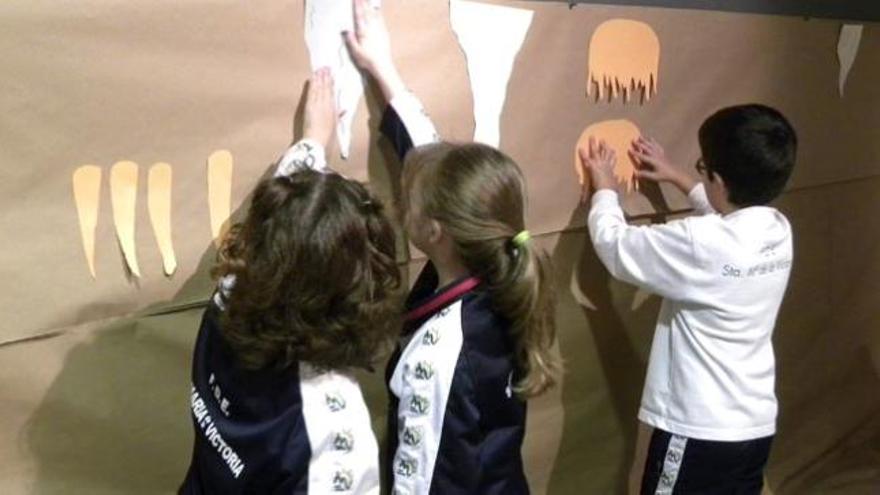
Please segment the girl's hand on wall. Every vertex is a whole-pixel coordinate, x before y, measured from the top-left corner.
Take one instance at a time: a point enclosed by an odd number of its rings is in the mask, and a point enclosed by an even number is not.
[[[312,74],[308,86],[304,114],[304,133],[303,138],[312,139],[327,148],[334,134],[337,119],[333,86],[333,79],[329,68],[320,68]]]
[[[380,9],[371,7],[366,0],[353,0],[354,20],[354,31],[345,32],[345,37],[348,48],[354,63],[371,74],[375,78],[387,101],[391,101],[393,97],[405,90],[405,88],[394,64],[391,51],[390,37]]]

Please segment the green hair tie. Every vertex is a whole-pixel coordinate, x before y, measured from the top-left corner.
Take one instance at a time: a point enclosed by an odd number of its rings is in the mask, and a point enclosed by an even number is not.
[[[531,239],[531,236],[528,230],[523,230],[514,236],[512,240],[513,245],[517,247],[521,247]]]

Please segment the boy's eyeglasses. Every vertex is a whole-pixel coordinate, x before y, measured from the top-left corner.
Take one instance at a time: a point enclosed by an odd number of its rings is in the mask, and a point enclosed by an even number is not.
[[[700,175],[704,175],[710,179],[714,178],[713,177],[713,173],[706,164],[703,158],[701,157],[695,162],[695,167],[697,171]]]

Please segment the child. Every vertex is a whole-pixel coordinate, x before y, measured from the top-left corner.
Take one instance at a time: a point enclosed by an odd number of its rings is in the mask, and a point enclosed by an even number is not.
[[[405,227],[411,241],[430,258],[408,297],[404,331],[387,370],[390,389],[388,475],[395,494],[528,494],[520,450],[524,435],[527,398],[538,394],[554,384],[559,371],[558,358],[549,351],[555,337],[552,281],[548,256],[532,244],[524,227],[525,187],[523,175],[515,163],[500,151],[484,145],[435,143],[416,148],[406,156],[404,168]],[[402,158],[412,146],[436,141],[436,134],[415,97],[406,92],[391,60],[388,38],[380,12],[356,1],[356,31],[347,37],[356,62],[372,74],[389,103],[381,127]]]
[[[195,437],[192,461],[180,493],[379,493],[378,449],[360,389],[348,370],[371,365],[379,347],[400,328],[393,324],[400,309],[392,297],[399,285],[399,273],[395,263],[393,232],[378,202],[364,187],[326,169],[323,146],[331,140],[335,119],[331,79],[328,70],[320,70],[311,78],[306,106],[305,138],[292,146],[280,160],[274,177],[263,180],[256,188],[246,219],[232,229],[221,250],[215,273],[222,277],[220,286],[204,315],[194,351],[191,400]]]
[[[614,277],[650,290],[664,298],[657,324],[638,418],[653,428],[641,485],[641,494],[719,493],[760,494],[774,430],[778,404],[774,392],[775,367],[771,336],[790,274],[792,259],[792,235],[789,223],[780,211],[766,205],[781,193],[794,167],[797,140],[794,129],[778,111],[759,104],[724,108],[705,120],[698,133],[702,157],[695,165],[703,180],[698,183],[668,163],[662,148],[655,141],[641,138],[633,144],[632,157],[641,163],[640,178],[673,184],[686,194],[700,215],[647,228],[627,225],[619,203],[612,169],[616,158],[605,144],[592,141],[579,152],[596,188],[589,217],[589,229],[597,254]]]

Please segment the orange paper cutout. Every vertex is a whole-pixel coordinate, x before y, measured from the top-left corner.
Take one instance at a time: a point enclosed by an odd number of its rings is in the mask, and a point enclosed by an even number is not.
[[[659,38],[650,26],[641,22],[623,19],[614,19],[602,23],[594,32],[590,42],[588,66],[587,95],[592,96],[595,85],[596,100],[605,98],[609,101],[622,93],[623,102],[630,100],[634,92],[641,92],[641,101],[648,101],[656,92],[660,50]]]
[[[135,228],[135,219],[138,176],[138,165],[129,161],[120,161],[113,165],[110,172],[111,202],[116,233],[127,265],[131,273],[137,277],[141,276],[136,255]]]
[[[211,230],[215,245],[219,248],[225,235],[228,230],[231,207],[231,190],[233,163],[232,153],[227,150],[219,150],[212,153],[208,159],[208,188],[209,210],[211,225]]]
[[[95,261],[95,238],[100,200],[100,190],[102,171],[100,167],[93,165],[84,165],[75,170],[72,177],[75,201],[77,209],[83,246],[92,278],[96,278]]]
[[[169,276],[175,272],[177,264],[172,242],[171,227],[171,205],[172,171],[171,166],[166,163],[156,163],[150,168],[148,176],[148,209],[153,230],[162,256],[164,273]]]
[[[575,150],[574,162],[579,181],[582,187],[588,186],[589,177],[583,173],[580,157],[577,150],[582,146],[587,146],[591,135],[597,142],[603,140],[616,154],[615,175],[618,181],[625,184],[628,192],[638,188],[635,174],[636,164],[628,153],[633,143],[641,134],[637,126],[628,120],[622,119],[604,121],[591,125],[585,129],[578,140]]]

